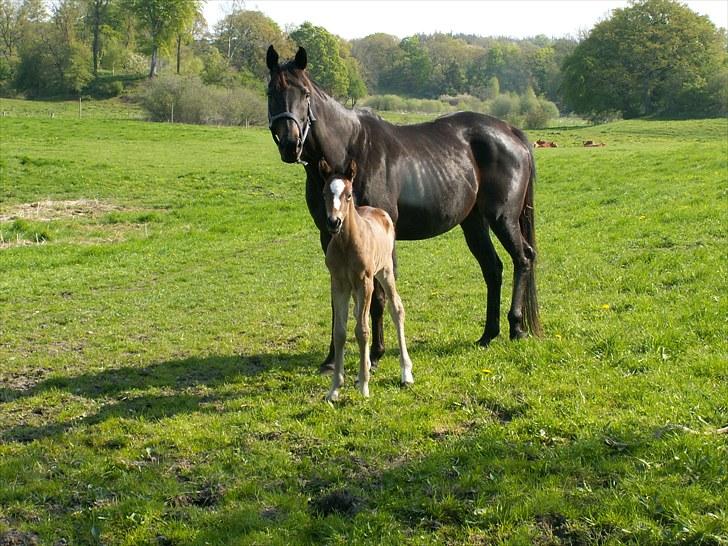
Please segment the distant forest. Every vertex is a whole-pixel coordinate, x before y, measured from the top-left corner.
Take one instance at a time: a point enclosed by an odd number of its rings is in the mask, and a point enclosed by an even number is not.
[[[300,46],[307,48],[312,77],[331,94],[350,105],[363,104],[382,109],[415,109],[436,112],[454,108],[480,109],[528,125],[538,125],[562,113],[574,113],[590,118],[657,116],[721,116],[728,112],[728,43],[724,29],[718,29],[707,18],[672,0],[642,0],[618,10],[579,39],[538,36],[522,40],[454,34],[421,34],[400,38],[382,33],[348,41],[308,22],[286,32],[261,12],[237,9],[209,28],[201,14],[201,1],[187,0],[0,0],[0,94],[33,98],[81,96],[107,97],[130,93],[141,98],[153,118],[166,119],[173,108],[179,121],[258,123],[265,114],[265,49],[272,43],[285,59]]]

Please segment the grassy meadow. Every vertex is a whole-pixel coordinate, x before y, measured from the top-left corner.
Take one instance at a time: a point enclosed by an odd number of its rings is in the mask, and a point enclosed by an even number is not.
[[[530,137],[557,141],[558,149],[536,149],[538,176],[536,195],[539,293],[545,336],[514,343],[504,334],[485,350],[473,345],[482,332],[485,285],[458,229],[434,240],[398,243],[399,288],[407,313],[406,329],[416,384],[400,390],[396,342],[391,321],[385,322],[388,351],[370,385],[371,399],[363,399],[353,385],[357,360],[351,324],[343,399],[332,407],[323,400],[331,379],[315,373],[327,349],[329,329],[328,278],[316,231],[305,207],[303,168],[281,163],[267,130],[145,123],[123,113],[82,117],[47,114],[53,104],[2,100],[0,123],[0,544],[103,545],[341,544],[635,544],[728,544],[728,435],[717,432],[728,424],[728,208],[728,120],[632,121],[530,132]],[[505,327],[512,267],[498,244],[505,266],[502,323]],[[584,139],[606,143],[602,148],[582,148]]]

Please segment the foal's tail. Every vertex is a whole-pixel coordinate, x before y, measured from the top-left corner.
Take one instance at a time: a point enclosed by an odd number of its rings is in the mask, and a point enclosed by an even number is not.
[[[529,179],[524,204],[519,221],[522,235],[528,245],[526,249],[527,257],[531,259],[531,268],[528,275],[523,307],[523,313],[524,323],[533,336],[542,336],[542,329],[540,321],[537,296],[536,274],[535,270],[537,253],[536,246],[534,195],[536,172],[533,149],[524,133],[517,130],[516,134],[528,149],[529,155]]]

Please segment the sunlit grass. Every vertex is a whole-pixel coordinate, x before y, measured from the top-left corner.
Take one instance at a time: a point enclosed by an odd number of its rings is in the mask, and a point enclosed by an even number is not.
[[[726,121],[628,122],[530,133],[559,143],[560,148],[536,150],[539,175],[536,200],[540,298],[545,337],[512,344],[504,336],[485,351],[472,345],[481,333],[484,305],[482,277],[458,230],[431,241],[398,243],[399,287],[407,312],[407,331],[416,383],[412,389],[400,390],[393,327],[387,322],[388,352],[371,382],[372,399],[362,400],[353,385],[355,349],[350,339],[347,382],[334,409],[322,402],[330,379],[316,375],[329,335],[328,277],[316,233],[305,206],[302,168],[281,164],[266,131],[85,119],[10,116],[0,119],[0,232],[19,235],[0,251],[0,531],[40,543],[97,544],[676,544],[723,544],[728,538],[728,443],[716,430],[728,424],[728,345],[726,341]],[[15,217],[31,203],[45,203],[33,218]],[[506,261],[503,320],[510,295],[510,264]],[[604,148],[583,148],[584,139],[605,142]]]

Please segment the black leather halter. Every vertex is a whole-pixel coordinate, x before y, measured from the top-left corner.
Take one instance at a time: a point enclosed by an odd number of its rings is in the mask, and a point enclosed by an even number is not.
[[[298,129],[298,143],[299,151],[297,155],[296,162],[305,165],[308,163],[300,159],[304,144],[310,130],[311,124],[316,121],[315,117],[312,110],[310,97],[307,97],[307,118],[304,126],[292,112],[287,111],[274,115],[270,115],[270,110],[268,111],[269,125],[273,138],[278,146],[279,142],[277,135],[272,130],[273,123],[280,119],[290,119],[295,123]]]

